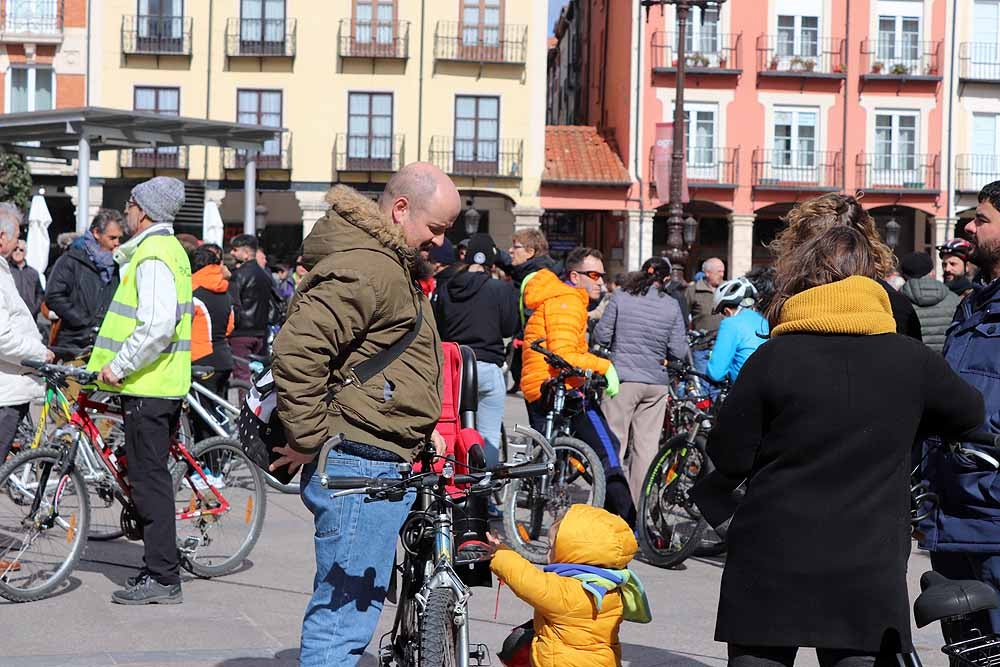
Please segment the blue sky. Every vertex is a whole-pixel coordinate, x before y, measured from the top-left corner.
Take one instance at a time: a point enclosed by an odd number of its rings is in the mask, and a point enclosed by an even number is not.
[[[568,0],[548,0],[549,5],[548,20],[548,24],[547,28],[550,35],[552,34],[552,29],[562,7],[567,4]]]

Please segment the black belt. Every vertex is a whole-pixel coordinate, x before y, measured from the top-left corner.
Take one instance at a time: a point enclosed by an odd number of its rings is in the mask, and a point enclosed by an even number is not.
[[[366,444],[353,441],[345,441],[336,447],[335,451],[348,455],[368,460],[381,462],[398,463],[404,462],[404,459],[395,453],[381,448]]]

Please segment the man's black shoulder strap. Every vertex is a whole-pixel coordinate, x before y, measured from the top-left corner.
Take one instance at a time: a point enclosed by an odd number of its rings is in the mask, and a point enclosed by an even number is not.
[[[382,351],[351,369],[352,373],[362,385],[382,371],[395,360],[416,340],[423,322],[423,309],[416,293],[414,293],[414,304],[416,308],[416,317],[413,327],[390,347]]]

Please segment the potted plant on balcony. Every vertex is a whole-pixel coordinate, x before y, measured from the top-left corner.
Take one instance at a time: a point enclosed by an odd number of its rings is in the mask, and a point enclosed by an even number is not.
[[[771,57],[768,67],[771,71],[777,70],[780,61],[777,55]]]
[[[708,57],[701,53],[694,53],[686,58],[686,62],[689,67],[696,68],[704,68],[709,66],[710,62]]]
[[[728,57],[725,53],[721,53],[718,57],[718,62],[719,68],[723,69],[727,68]]]
[[[896,63],[891,67],[890,72],[895,75],[908,75],[910,72],[910,67],[903,63]]]
[[[789,69],[793,71],[801,71],[804,67],[804,60],[798,56],[793,56],[789,62]]]
[[[884,63],[880,61],[876,61],[872,63],[871,69],[872,73],[877,75],[882,73],[884,67]]]
[[[845,73],[845,68],[842,63],[835,63],[832,67],[832,72],[838,74]]]
[[[938,75],[938,69],[936,65],[928,64],[925,68],[925,74],[929,76],[934,76]]]
[[[816,61],[808,58],[803,60],[802,64],[803,68],[807,72],[814,72],[816,65]]]

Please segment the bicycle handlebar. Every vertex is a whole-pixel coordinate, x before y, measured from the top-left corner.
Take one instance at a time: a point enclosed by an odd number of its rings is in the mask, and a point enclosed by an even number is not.
[[[598,377],[604,377],[594,371],[582,369],[574,366],[560,356],[542,346],[546,339],[542,338],[536,340],[531,343],[530,348],[537,353],[542,354],[548,364],[559,371],[564,380],[573,377],[578,377],[593,381]]]
[[[515,479],[545,475],[553,473],[553,463],[529,463],[515,466],[502,466],[481,472],[468,474],[457,474],[450,478],[433,473],[423,473],[404,479],[369,478],[365,477],[342,477],[328,478],[323,487],[333,490],[362,490],[370,494],[376,494],[380,491],[396,487],[420,489],[432,488],[445,481],[457,484],[476,484],[496,480]]]
[[[72,378],[83,384],[90,384],[95,383],[98,373],[88,371],[81,367],[66,366],[36,361],[27,360],[21,362],[21,366],[31,368],[48,381],[59,384],[66,378]]]
[[[724,379],[720,382],[713,379],[706,374],[701,373],[690,367],[685,364],[673,361],[669,361],[664,365],[670,370],[680,373],[690,375],[703,380],[716,387],[723,387],[728,383],[728,379]]]

